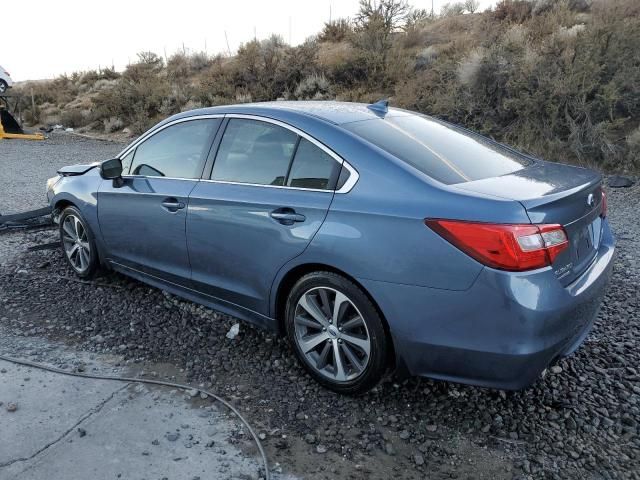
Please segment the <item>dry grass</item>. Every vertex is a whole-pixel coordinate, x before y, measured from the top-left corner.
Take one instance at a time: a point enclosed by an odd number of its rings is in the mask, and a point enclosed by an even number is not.
[[[380,18],[357,16],[357,24],[342,19],[326,26],[319,35],[296,47],[289,46],[279,37],[245,43],[233,57],[177,53],[167,61],[146,51],[121,74],[110,70],[84,72],[18,87],[27,93],[33,88],[37,108],[31,112],[30,99],[23,106],[26,118],[35,123],[59,123],[111,132],[127,128],[138,134],[163,117],[194,107],[283,98],[332,98],[370,102],[389,96],[393,104],[432,114],[468,127],[547,158],[620,170],[640,170],[640,34],[640,2],[633,0],[503,0],[490,13],[452,14],[433,19],[418,11],[388,27]]]

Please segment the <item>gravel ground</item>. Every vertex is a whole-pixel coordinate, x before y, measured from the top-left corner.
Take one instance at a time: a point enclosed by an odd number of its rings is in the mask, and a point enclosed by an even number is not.
[[[263,433],[270,461],[279,469],[308,478],[402,478],[581,479],[640,478],[640,339],[640,226],[637,206],[640,202],[640,183],[632,188],[609,190],[609,217],[619,241],[612,283],[593,331],[577,353],[564,360],[528,390],[513,393],[463,386],[417,378],[405,380],[387,379],[369,394],[355,398],[339,396],[321,388],[305,374],[282,339],[242,324],[239,335],[231,341],[225,335],[235,320],[114,273],[107,273],[89,284],[75,280],[58,250],[26,251],[25,245],[50,242],[56,231],[16,232],[0,236],[0,322],[16,334],[61,339],[82,351],[122,354],[133,363],[164,361],[183,369],[189,381],[215,389],[246,412],[258,430]]]
[[[60,132],[52,132],[45,141],[6,140],[0,142],[0,163],[6,174],[0,175],[0,213],[5,215],[46,206],[45,185],[46,180],[56,174],[57,169],[63,166],[82,163],[89,163],[110,158],[118,154],[123,148],[125,144],[90,139],[76,135]]]

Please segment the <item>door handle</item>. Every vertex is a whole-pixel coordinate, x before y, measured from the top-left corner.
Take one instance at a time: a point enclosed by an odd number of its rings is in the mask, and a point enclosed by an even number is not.
[[[160,204],[169,211],[173,213],[177,211],[177,210],[184,209],[186,205],[182,202],[179,202],[177,199],[173,198],[167,198]]]
[[[270,215],[273,219],[285,225],[291,225],[297,222],[303,222],[306,220],[306,216],[295,212],[293,209],[283,208],[271,212]]]

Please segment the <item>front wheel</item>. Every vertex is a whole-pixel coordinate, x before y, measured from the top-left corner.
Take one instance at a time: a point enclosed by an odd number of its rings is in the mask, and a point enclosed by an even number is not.
[[[99,261],[93,235],[88,225],[77,208],[71,206],[64,209],[60,217],[59,229],[62,248],[63,252],[68,263],[77,275],[82,278],[90,278],[94,276],[98,268]]]
[[[381,317],[365,293],[350,280],[331,272],[314,272],[304,276],[293,287],[287,300],[286,315],[287,335],[297,357],[306,370],[322,385],[338,393],[355,394],[366,392],[378,383],[385,372],[388,344]]]

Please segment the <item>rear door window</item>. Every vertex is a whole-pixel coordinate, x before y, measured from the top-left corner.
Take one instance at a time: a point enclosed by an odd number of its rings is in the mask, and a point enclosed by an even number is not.
[[[378,119],[361,121],[343,124],[343,127],[379,147],[434,179],[446,184],[460,183],[509,174],[524,168],[532,163],[529,158],[496,142],[450,124],[419,115],[402,115]]]
[[[226,128],[217,153],[211,176],[213,180],[261,185],[284,186],[289,167],[298,141],[298,134],[277,125],[256,120],[235,118],[230,120]]]

